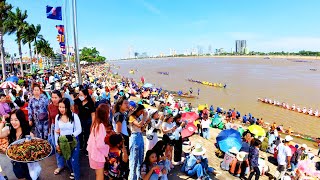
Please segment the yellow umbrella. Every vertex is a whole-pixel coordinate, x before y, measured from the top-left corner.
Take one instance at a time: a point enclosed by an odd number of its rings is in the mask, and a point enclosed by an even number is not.
[[[248,130],[253,134],[257,136],[266,136],[266,132],[265,131],[261,126],[257,125],[252,125],[248,127]]]

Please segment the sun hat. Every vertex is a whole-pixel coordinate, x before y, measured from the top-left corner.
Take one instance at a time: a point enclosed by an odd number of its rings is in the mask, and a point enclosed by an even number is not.
[[[198,143],[195,145],[195,148],[192,152],[192,154],[197,156],[198,155],[203,155],[206,151],[206,149],[202,147],[202,145]]]
[[[247,156],[249,154],[243,151],[242,151],[240,152],[236,155],[237,160],[240,161],[244,161],[244,160]]]
[[[191,149],[195,146],[192,146],[190,143],[190,145],[183,145],[182,151],[185,153],[189,153],[193,150]]]
[[[306,144],[302,144],[301,147],[302,148],[307,149],[307,145]]]
[[[285,141],[288,142],[292,141],[293,139],[290,135],[286,135],[288,136],[285,136]]]
[[[238,154],[239,152],[236,147],[231,147],[233,148],[229,149],[229,152],[234,154]]]

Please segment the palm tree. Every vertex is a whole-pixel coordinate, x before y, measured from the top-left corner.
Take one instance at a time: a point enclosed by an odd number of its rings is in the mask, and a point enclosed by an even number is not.
[[[24,74],[23,70],[22,55],[21,45],[22,35],[27,26],[26,19],[28,17],[27,12],[26,10],[22,12],[20,9],[21,8],[16,8],[16,11],[14,12],[10,12],[9,14],[9,18],[8,20],[10,25],[9,30],[9,35],[16,33],[17,40],[16,38],[16,40],[18,44],[19,55],[20,59],[20,69],[22,77]]]
[[[34,41],[35,31],[33,23],[32,25],[28,25],[24,30],[22,34],[22,41],[23,45],[27,44],[28,42],[29,51],[30,59],[32,63],[32,54],[31,43]]]
[[[38,49],[38,53],[44,56],[50,57],[54,57],[54,53],[53,49],[50,45],[50,44],[47,40],[43,39],[40,39],[42,40],[36,42],[35,45],[35,49]]]
[[[43,39],[43,37],[41,34],[40,36],[41,26],[39,23],[37,26],[31,25],[34,27],[32,27],[34,31],[34,41],[36,44],[37,40],[38,39]],[[36,58],[38,58],[38,56],[37,47],[35,50]]]
[[[5,1],[1,1],[0,4],[0,52],[1,56],[2,74],[4,80],[6,78],[5,57],[4,44],[3,37],[7,32],[7,22],[9,14],[12,8],[12,6],[11,4],[7,4]]]

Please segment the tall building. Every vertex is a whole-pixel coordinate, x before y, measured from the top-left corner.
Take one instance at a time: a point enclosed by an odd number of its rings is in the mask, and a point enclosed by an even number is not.
[[[243,54],[245,49],[246,47],[247,49],[246,40],[236,40],[235,45],[235,49],[237,54]]]

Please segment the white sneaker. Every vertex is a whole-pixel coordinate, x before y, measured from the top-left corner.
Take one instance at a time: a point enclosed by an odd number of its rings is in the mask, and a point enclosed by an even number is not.
[[[172,162],[173,165],[176,166],[181,164],[181,162]]]

